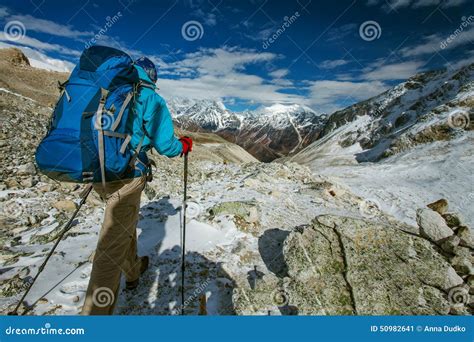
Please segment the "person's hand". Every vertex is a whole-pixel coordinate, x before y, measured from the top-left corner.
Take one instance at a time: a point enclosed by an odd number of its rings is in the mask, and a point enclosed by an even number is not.
[[[192,145],[193,143],[191,138],[186,136],[182,137],[178,140],[182,143],[182,151],[181,156],[186,155],[190,152],[192,151]]]

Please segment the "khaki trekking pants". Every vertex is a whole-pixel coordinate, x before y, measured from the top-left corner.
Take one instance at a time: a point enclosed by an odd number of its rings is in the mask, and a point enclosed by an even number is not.
[[[100,183],[94,184],[94,188],[106,202],[106,206],[103,225],[100,231],[88,288],[81,314],[86,315],[112,315],[117,300],[121,274],[123,272],[127,281],[135,281],[140,275],[141,260],[137,255],[137,241],[136,228],[138,220],[141,193],[146,183],[146,176],[116,181],[106,183],[105,190]]]

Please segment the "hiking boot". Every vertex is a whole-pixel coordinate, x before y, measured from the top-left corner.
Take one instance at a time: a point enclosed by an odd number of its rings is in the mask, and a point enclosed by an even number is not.
[[[145,256],[141,257],[140,275],[144,273],[147,269],[149,264],[149,258],[148,256]],[[137,280],[131,281],[127,281],[126,284],[126,290],[131,290],[136,289],[139,283],[139,278],[135,279]]]

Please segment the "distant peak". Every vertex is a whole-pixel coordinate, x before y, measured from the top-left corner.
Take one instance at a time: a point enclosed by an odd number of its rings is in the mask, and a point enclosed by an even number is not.
[[[263,106],[257,109],[256,111],[261,114],[267,114],[269,115],[282,114],[300,112],[305,111],[310,112],[314,112],[311,108],[297,104],[285,104],[277,103],[272,105],[264,107]]]

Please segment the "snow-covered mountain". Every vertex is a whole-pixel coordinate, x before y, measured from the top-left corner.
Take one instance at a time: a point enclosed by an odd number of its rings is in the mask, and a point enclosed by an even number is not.
[[[474,196],[474,129],[474,63],[454,71],[442,70],[419,74],[376,97],[349,107],[331,115],[322,133],[322,137],[289,159],[308,166],[315,172],[337,176],[340,182],[354,190],[359,195],[370,199],[385,211],[411,224],[415,223],[416,207],[442,196],[451,201],[453,209],[464,213],[467,222],[473,222],[472,200]]]
[[[210,131],[214,132],[229,128],[238,128],[243,120],[242,116],[228,110],[222,102],[210,100],[193,100],[185,98],[172,98],[167,100],[168,106],[175,120],[181,128],[190,128],[196,130]]]
[[[326,121],[326,115],[317,114],[311,108],[295,104],[290,105],[278,104],[267,107],[261,107],[253,111],[233,112],[226,108],[222,102],[207,100],[194,100],[179,98],[168,99],[168,105],[177,124],[182,128],[197,131],[213,132],[243,147],[254,156],[263,161],[270,161],[289,154],[295,153],[306,146],[311,142],[318,138],[320,132]]]
[[[331,146],[331,151],[326,151],[336,158],[340,158],[342,154],[347,155],[356,162],[377,161],[383,158],[411,148],[415,145],[442,140],[449,140],[457,136],[462,129],[471,130],[474,101],[473,95],[474,63],[454,71],[438,70],[418,74],[391,89],[377,96],[334,113],[330,116],[322,132],[320,140],[315,142],[307,151],[317,152],[318,158],[323,151],[322,146]]]

